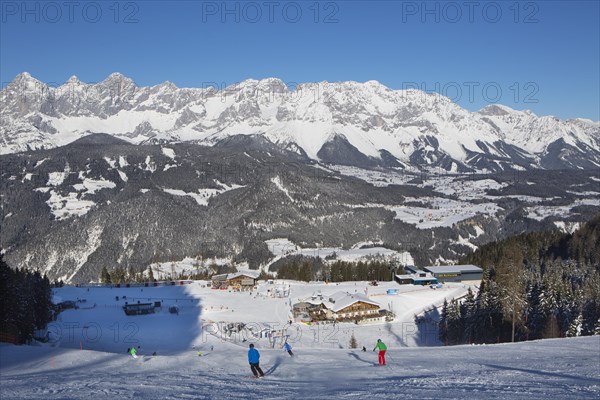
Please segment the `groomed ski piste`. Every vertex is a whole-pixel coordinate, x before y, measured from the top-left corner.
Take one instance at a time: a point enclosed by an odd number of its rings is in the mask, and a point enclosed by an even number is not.
[[[0,399],[88,399],[92,398],[145,399],[235,399],[342,398],[413,399],[591,399],[600,396],[600,337],[557,339],[510,344],[442,346],[432,325],[414,325],[415,314],[434,318],[434,308],[447,299],[464,297],[469,286],[456,283],[434,289],[390,282],[371,287],[365,282],[349,282],[337,284],[278,281],[261,283],[252,293],[211,289],[208,282],[196,281],[183,285],[160,287],[102,288],[64,287],[54,291],[55,302],[77,300],[79,308],[66,310],[49,327],[49,342],[24,346],[0,344]],[[291,321],[290,304],[321,294],[325,297],[339,291],[364,294],[396,314],[394,321],[360,325],[349,323],[314,325]],[[154,314],[126,316],[122,308],[125,303],[161,301],[161,306]],[[267,376],[263,379],[253,379],[247,360],[248,343],[254,343],[261,355],[260,364]],[[388,345],[387,366],[377,366],[377,353],[372,351],[379,337]],[[281,347],[286,338],[293,347],[294,356],[290,357]],[[137,360],[126,353],[131,346],[139,347]],[[278,288],[289,289],[289,297],[272,297],[273,293],[286,293]],[[353,334],[359,347],[353,350],[349,344]],[[387,295],[389,288],[397,289],[399,294]],[[169,312],[176,305],[178,313]]]

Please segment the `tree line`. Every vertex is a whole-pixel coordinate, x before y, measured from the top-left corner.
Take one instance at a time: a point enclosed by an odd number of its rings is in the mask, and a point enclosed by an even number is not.
[[[1,341],[7,341],[21,344],[30,342],[33,338],[35,330],[45,328],[52,318],[51,284],[48,278],[37,271],[31,272],[25,269],[12,269],[5,263],[0,253],[0,329]]]
[[[124,267],[119,266],[109,272],[106,267],[103,267],[100,273],[100,282],[106,284],[123,284],[133,282],[152,282],[155,280],[153,271],[151,267],[141,269],[137,271],[131,266],[126,270]]]
[[[375,260],[352,262],[338,260],[328,263],[323,263],[321,259],[316,259],[312,260],[304,258],[302,259],[292,259],[287,262],[280,265],[277,271],[277,277],[281,279],[288,279],[308,282],[309,281],[322,280],[330,282],[361,281],[388,281],[392,280],[392,275],[391,271],[392,265],[388,262],[379,260]],[[403,274],[403,270],[401,267],[397,274]]]
[[[600,334],[600,216],[597,216],[572,234],[565,234],[555,231],[524,234],[488,244],[466,257],[462,262],[484,267],[484,277],[476,296],[470,290],[465,298],[444,303],[439,324],[439,339],[448,344],[502,342]]]
[[[177,273],[173,271],[166,276],[159,276],[155,279],[155,273],[151,266],[137,270],[130,266],[127,270],[123,267],[119,266],[109,272],[106,266],[102,268],[99,279],[102,284],[125,284],[135,282],[153,282],[158,279],[185,280],[189,279],[194,280],[209,280],[213,275],[238,271],[233,265],[220,265],[212,263],[206,267],[201,267],[199,263],[194,271],[187,272],[181,271]]]

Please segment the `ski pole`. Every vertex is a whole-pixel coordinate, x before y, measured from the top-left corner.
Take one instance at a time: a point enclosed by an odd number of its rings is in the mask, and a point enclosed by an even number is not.
[[[393,362],[392,363],[390,367],[390,369],[394,369],[396,368],[396,364],[394,360],[395,360],[392,356],[386,353],[386,358],[390,360],[389,361]]]

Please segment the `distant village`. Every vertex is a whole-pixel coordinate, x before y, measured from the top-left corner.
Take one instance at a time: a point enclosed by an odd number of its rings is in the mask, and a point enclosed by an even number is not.
[[[340,291],[324,294],[319,291],[308,298],[300,299],[293,305],[290,300],[291,313],[295,322],[310,323],[328,323],[347,322],[359,324],[387,322],[393,321],[395,315],[390,311],[382,308],[382,305],[368,296],[368,289],[364,289],[364,293],[352,293]],[[472,285],[479,285],[483,277],[483,270],[479,267],[472,265],[456,265],[452,266],[430,266],[419,269],[413,266],[404,266],[402,275],[392,271],[393,280],[399,285],[408,285],[427,286],[433,289],[442,288],[444,283],[457,282]],[[252,292],[258,288],[259,278],[259,272],[246,270],[232,273],[218,274],[211,276],[209,286],[215,290],[240,291]],[[138,303],[132,303],[126,302],[123,308],[127,315],[137,315],[153,313],[162,306],[161,302]],[[274,279],[269,279],[264,282],[270,286],[266,291],[267,296],[276,298],[291,298],[290,285],[279,283]],[[192,284],[194,281],[189,280],[179,281],[159,281],[140,283],[116,284],[115,287],[126,287],[178,285]],[[168,309],[172,314],[177,314],[179,310],[175,305]],[[387,295],[397,295],[396,289],[387,289]],[[368,285],[377,286],[377,281],[371,281]]]
[[[292,305],[292,310],[295,322],[352,322],[357,324],[393,321],[394,315],[389,311],[381,308],[380,304],[368,297],[366,289],[364,293],[351,293],[338,291],[329,295],[319,293]],[[438,288],[444,283],[451,282],[461,282],[467,284],[479,284],[483,276],[483,270],[479,267],[472,265],[456,265],[454,266],[434,266],[426,267],[422,270],[409,266],[404,266],[404,271],[409,273],[400,275],[394,274],[394,280],[400,285],[417,285]],[[251,271],[212,275],[211,280],[212,289],[223,290],[248,291],[255,289],[259,274]],[[276,285],[269,281],[274,287],[267,292],[272,297],[290,297],[289,286]],[[389,289],[387,294],[396,294],[393,289]],[[370,284],[377,285],[377,281]]]

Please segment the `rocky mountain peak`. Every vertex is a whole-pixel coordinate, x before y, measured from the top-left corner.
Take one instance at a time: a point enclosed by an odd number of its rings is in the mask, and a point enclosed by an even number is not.
[[[49,88],[25,72],[1,92],[6,104],[1,111],[5,123],[0,129],[6,145],[1,151],[7,153],[41,147],[49,148],[65,144],[91,132],[104,132],[138,143],[145,143],[159,135],[161,142],[190,141],[211,145],[232,135],[258,135],[285,148],[293,145],[315,160],[320,160],[319,153],[326,154],[328,160],[338,160],[334,153],[340,150],[361,165],[408,165],[418,169],[435,168],[476,171],[541,168],[545,165],[563,165],[567,168],[600,165],[600,124],[582,119],[564,121],[551,117],[539,117],[529,111],[519,111],[494,103],[474,113],[464,109],[447,97],[414,89],[393,90],[374,80],[363,83],[351,81],[295,84],[290,88],[279,78],[249,79],[223,88],[181,89],[168,81],[152,87],[137,87],[133,80],[119,73],[113,73],[97,85],[80,84],[75,76],[68,80],[69,90]],[[566,154],[575,154],[576,163],[553,159]],[[23,93],[32,94],[34,90],[44,95],[23,100]],[[333,140],[337,135],[344,138],[344,142]]]

